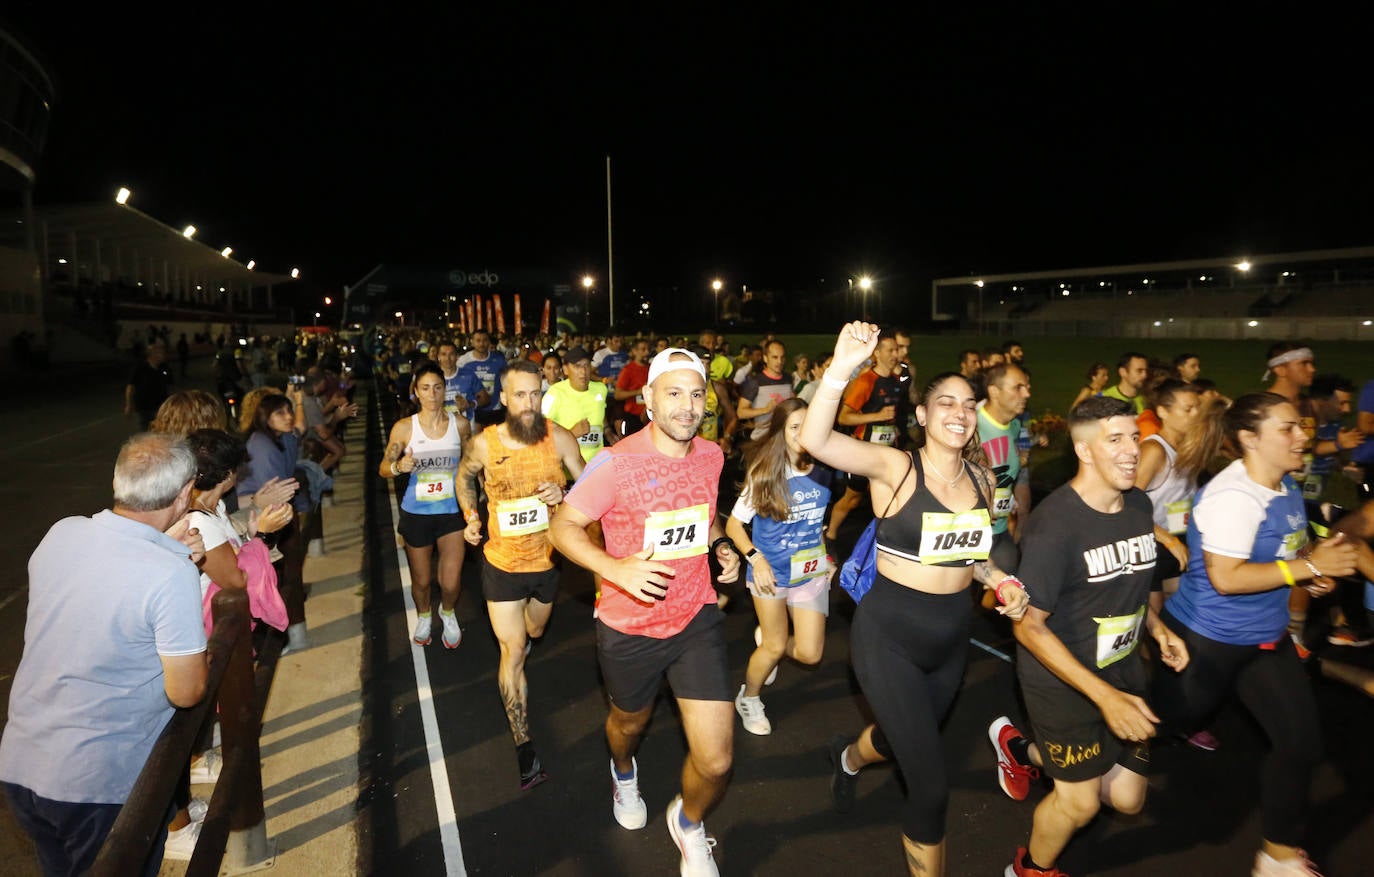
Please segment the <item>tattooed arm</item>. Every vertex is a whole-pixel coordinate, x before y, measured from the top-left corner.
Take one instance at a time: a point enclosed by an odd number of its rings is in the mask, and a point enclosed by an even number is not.
[[[480,435],[468,441],[463,453],[457,479],[457,497],[460,508],[467,522],[464,532],[464,538],[470,545],[477,545],[481,543],[482,524],[478,511],[478,479],[482,474],[487,464],[487,443],[480,440]]]
[[[411,439],[411,422],[409,418],[405,418],[396,422],[391,431],[387,447],[379,466],[379,475],[385,478],[391,478],[402,472],[410,471],[414,466],[413,460],[409,460],[405,450]]]

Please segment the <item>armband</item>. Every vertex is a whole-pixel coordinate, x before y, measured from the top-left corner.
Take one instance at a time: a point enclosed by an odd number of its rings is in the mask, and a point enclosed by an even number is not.
[[[1023,583],[1019,579],[1013,575],[1008,575],[998,584],[994,590],[995,597],[1001,605],[1006,605],[1007,601],[1002,594],[1002,590],[1004,586],[1011,584],[1025,592],[1025,588]]]
[[[1280,558],[1276,563],[1283,577],[1285,584],[1290,587],[1296,586],[1296,580],[1287,562]],[[1310,562],[1307,566],[1311,567]]]

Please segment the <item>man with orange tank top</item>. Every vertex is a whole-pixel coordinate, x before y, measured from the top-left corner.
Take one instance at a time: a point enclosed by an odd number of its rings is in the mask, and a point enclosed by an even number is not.
[[[530,642],[544,634],[558,586],[559,571],[553,565],[548,530],[552,509],[562,502],[568,474],[575,480],[582,473],[583,461],[576,438],[566,429],[544,418],[540,410],[542,373],[537,364],[517,359],[500,374],[500,398],[506,413],[504,423],[489,426],[473,439],[460,468],[458,497],[467,525],[463,536],[474,547],[482,542],[482,522],[478,509],[478,478],[483,480],[488,503],[487,535],[481,579],[489,618],[500,647],[498,685],[517,752],[521,789],[529,789],[547,779],[530,739],[525,664]]]

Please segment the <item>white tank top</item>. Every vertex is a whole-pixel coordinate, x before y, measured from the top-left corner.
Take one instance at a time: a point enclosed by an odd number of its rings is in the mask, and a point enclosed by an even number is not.
[[[1196,488],[1196,484],[1182,475],[1176,468],[1177,451],[1160,435],[1154,434],[1145,438],[1145,442],[1157,442],[1165,453],[1166,463],[1154,476],[1145,491],[1153,503],[1153,520],[1156,525],[1168,532],[1178,534],[1185,532]]]

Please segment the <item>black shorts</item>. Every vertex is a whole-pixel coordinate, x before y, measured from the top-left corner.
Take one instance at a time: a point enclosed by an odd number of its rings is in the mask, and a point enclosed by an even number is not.
[[[560,571],[556,568],[538,572],[507,572],[484,560],[481,578],[484,599],[489,602],[506,602],[523,600],[530,598],[545,604],[552,603],[559,587]]]
[[[415,548],[426,548],[434,546],[441,537],[464,530],[466,525],[461,514],[457,513],[431,514],[417,514],[401,509],[397,530],[408,547]]]
[[[723,614],[716,605],[707,603],[679,634],[663,639],[622,633],[597,620],[596,627],[598,661],[609,698],[616,707],[626,712],[637,712],[653,704],[665,674],[675,697],[681,699],[715,701],[733,701],[723,626]]]
[[[1097,707],[1083,695],[1066,685],[1034,686],[1023,685],[1022,689],[1032,728],[1032,736],[1040,748],[1044,770],[1051,778],[1068,782],[1083,782],[1103,776],[1118,764],[1142,776],[1149,776],[1149,741],[1138,743],[1120,739],[1111,732]],[[1139,660],[1133,654],[1128,660]]]

